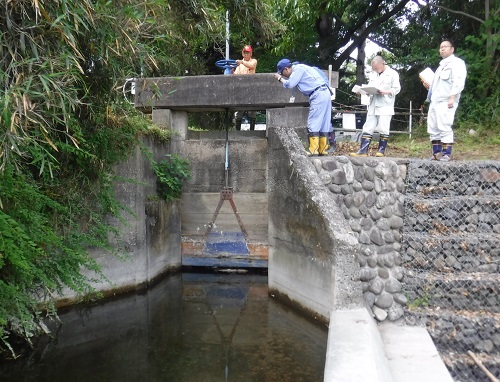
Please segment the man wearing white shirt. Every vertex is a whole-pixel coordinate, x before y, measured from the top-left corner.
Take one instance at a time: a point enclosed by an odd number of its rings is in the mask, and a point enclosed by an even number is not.
[[[454,55],[454,44],[449,40],[445,40],[440,44],[439,53],[442,59],[438,68],[435,73],[431,84],[423,80],[424,85],[429,91],[428,100],[430,100],[427,122],[427,132],[429,133],[433,152],[431,159],[434,160],[447,161],[451,160],[452,146],[454,142],[454,134],[452,128],[461,93],[464,88],[467,72],[465,62]]]
[[[379,146],[376,157],[384,157],[390,133],[390,124],[394,111],[395,98],[401,89],[398,73],[393,69],[387,66],[382,56],[375,56],[371,62],[373,73],[371,74],[368,86],[373,86],[379,89],[377,94],[370,95],[370,102],[368,108],[366,121],[363,126],[360,148],[357,153],[350,153],[351,156],[368,156],[368,151],[374,131],[378,130],[380,134]]]

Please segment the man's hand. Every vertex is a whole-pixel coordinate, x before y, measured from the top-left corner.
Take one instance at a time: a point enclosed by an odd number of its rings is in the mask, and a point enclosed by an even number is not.
[[[430,85],[427,81],[423,80],[421,80],[423,84],[426,89],[429,89]]]
[[[451,95],[449,98],[448,103],[448,108],[450,108],[450,109],[454,107],[455,99],[455,95]]]

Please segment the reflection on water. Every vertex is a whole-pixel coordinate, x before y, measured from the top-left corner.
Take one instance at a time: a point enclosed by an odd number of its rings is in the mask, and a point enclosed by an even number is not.
[[[63,324],[54,339],[29,360],[1,366],[0,380],[49,382],[64,381],[141,381],[203,382],[220,381],[277,381],[281,382],[322,381],[327,339],[327,328],[315,324],[268,297],[267,276],[260,275],[206,274],[185,273],[170,276],[145,293],[131,295],[88,308],[73,309],[60,315]]]

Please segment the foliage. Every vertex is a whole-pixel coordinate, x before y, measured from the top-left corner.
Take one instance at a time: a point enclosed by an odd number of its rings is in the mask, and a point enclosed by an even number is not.
[[[157,178],[157,193],[163,200],[168,201],[178,199],[181,195],[183,183],[190,179],[189,162],[185,159],[183,159],[176,155],[166,155],[167,158],[157,163],[153,163],[153,168]]]

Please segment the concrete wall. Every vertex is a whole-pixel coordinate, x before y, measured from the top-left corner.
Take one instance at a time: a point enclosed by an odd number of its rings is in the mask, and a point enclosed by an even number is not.
[[[124,180],[117,182],[115,189],[118,201],[126,207],[127,211],[122,211],[122,219],[110,218],[109,222],[119,231],[118,236],[109,238],[117,251],[117,257],[101,249],[89,248],[89,253],[101,265],[103,274],[108,280],[93,283],[94,289],[107,295],[140,288],[166,272],[179,269],[181,265],[180,236],[180,201],[167,203],[156,198],[156,178],[149,161],[137,146],[127,160],[115,166],[115,176]],[[152,151],[154,159],[160,162],[170,150],[169,145],[159,144],[148,138],[143,138],[144,145]],[[58,303],[59,306],[73,303],[77,297],[74,292],[66,290]],[[88,276],[95,277],[93,273],[84,271]]]
[[[328,322],[331,310],[362,306],[361,287],[359,280],[359,268],[356,259],[359,250],[359,246],[340,209],[320,182],[314,167],[307,157],[295,129],[306,129],[308,108],[290,108],[268,111],[267,118],[269,145],[268,199],[269,203],[269,291],[313,313]]]

